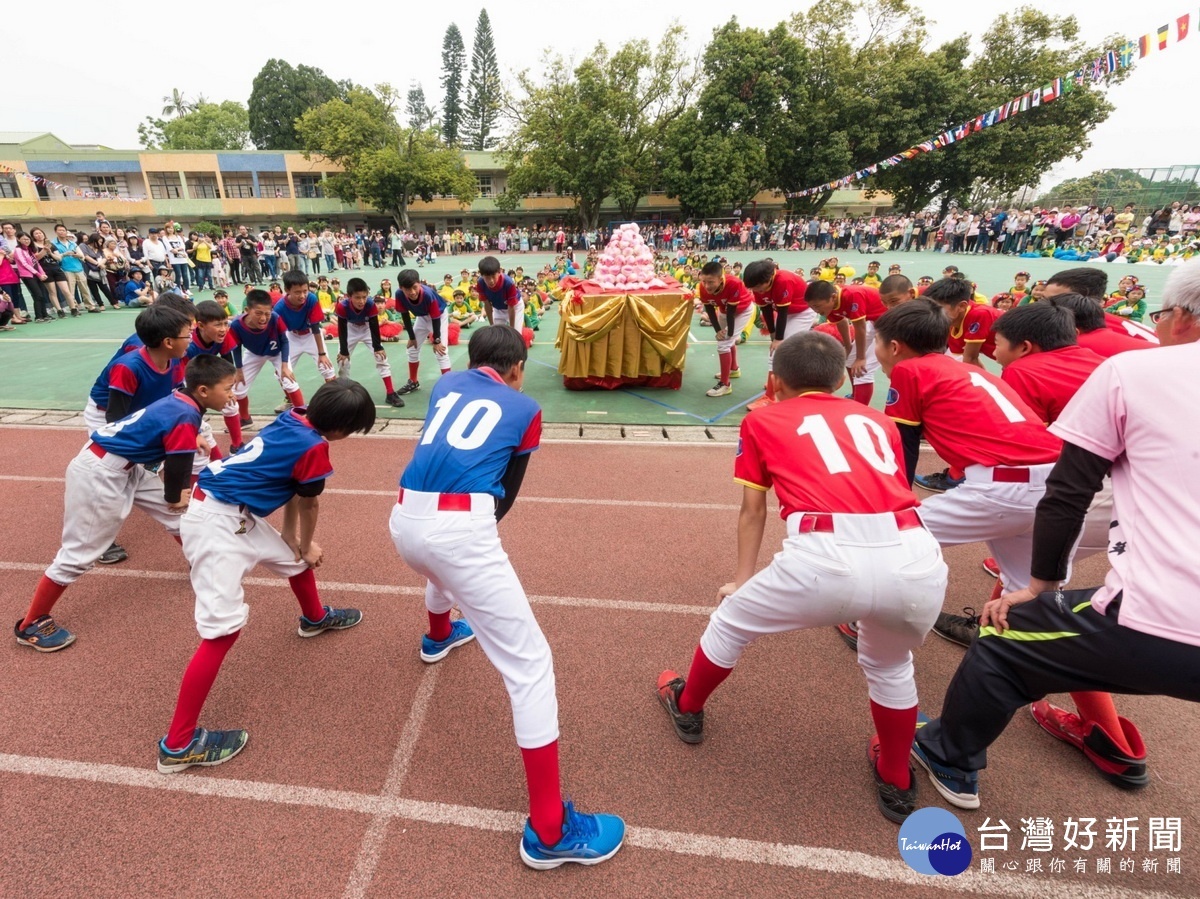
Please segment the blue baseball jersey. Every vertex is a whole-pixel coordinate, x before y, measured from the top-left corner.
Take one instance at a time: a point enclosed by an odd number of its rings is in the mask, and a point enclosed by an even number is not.
[[[201,355],[229,356],[238,345],[238,339],[232,330],[227,331],[225,336],[221,342],[208,345],[204,344],[199,333],[199,329],[194,329],[192,335],[185,358],[191,359]]]
[[[160,399],[116,422],[110,423],[92,433],[91,440],[108,452],[122,457],[137,464],[152,465],[159,463],[168,455],[180,453],[196,453],[197,439],[202,420],[202,411],[193,399],[181,392],[174,392],[167,397]]]
[[[313,325],[319,325],[324,319],[324,313],[316,294],[310,291],[303,305],[296,307],[290,306],[286,297],[282,298],[275,304],[274,311],[283,321],[287,330],[300,334],[311,332]]]
[[[441,298],[432,287],[422,284],[419,298],[415,301],[410,301],[403,290],[399,291],[396,298],[397,306],[415,316],[428,316],[432,318],[440,317],[442,310]]]
[[[528,453],[538,448],[541,434],[541,411],[537,401],[509,387],[492,369],[480,368],[442,375],[433,390],[422,438],[400,479],[401,488],[423,492],[460,494],[483,493],[502,499],[504,492],[501,482],[512,456]]]
[[[142,347],[125,355],[114,363],[109,374],[109,391],[114,390],[132,397],[129,409],[131,413],[171,394],[184,380],[185,365],[182,359],[171,359],[165,371],[157,369],[146,348]]]
[[[116,363],[129,352],[140,348],[144,345],[140,337],[135,334],[127,338],[106,365],[96,380],[89,394],[89,398],[102,410],[107,408],[109,387],[109,379],[112,368]]]
[[[344,319],[350,324],[367,324],[378,317],[379,310],[374,299],[369,296],[361,310],[356,310],[348,297],[343,297],[335,304],[335,314],[337,318]]]
[[[329,444],[302,416],[294,412],[285,412],[247,443],[244,448],[232,456],[211,462],[200,474],[197,484],[208,495],[221,502],[245,506],[250,512],[261,517],[269,515],[292,499],[299,485],[325,479],[333,474],[329,456]]]
[[[231,323],[230,332],[236,339],[239,345],[247,351],[255,355],[267,357],[281,356],[282,362],[287,363],[289,359],[289,346],[286,327],[278,315],[273,312],[266,327],[259,331],[252,330],[244,323],[244,316],[240,316]]]
[[[509,276],[505,275],[495,289],[488,287],[484,278],[480,277],[477,281],[476,287],[480,297],[488,302],[496,309],[504,310],[520,301],[520,293],[515,283]]]

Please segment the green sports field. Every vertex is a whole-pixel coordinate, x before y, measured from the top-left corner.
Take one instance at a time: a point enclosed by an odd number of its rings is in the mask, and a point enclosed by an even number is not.
[[[742,378],[733,382],[734,395],[714,399],[705,396],[717,371],[716,346],[709,329],[693,325],[682,389],[677,391],[645,389],[578,392],[566,391],[557,372],[558,353],[554,346],[559,317],[556,306],[542,323],[530,355],[525,390],[542,404],[546,422],[663,426],[723,426],[739,424],[747,403],[760,393],[765,380],[767,341],[756,333],[738,352]],[[93,381],[119,343],[132,332],[136,310],[109,310],[101,315],[84,315],[44,324],[29,324],[0,335],[0,408],[81,410]],[[879,260],[883,271],[895,261],[913,281],[924,274],[937,278],[946,265],[955,264],[989,296],[1010,287],[1015,271],[1028,270],[1036,281],[1072,264],[1054,260],[915,253],[872,255],[842,252],[841,262],[863,272],[868,261]],[[423,351],[424,389],[408,397],[405,409],[394,409],[382,404],[383,391],[368,353],[360,347],[353,360],[352,375],[378,394],[380,416],[423,420],[436,366],[430,349]],[[1173,268],[1154,265],[1100,265],[1110,276],[1110,289],[1124,273],[1134,273],[1147,288],[1150,309],[1157,308],[1163,285]],[[267,415],[283,398],[273,378],[262,376],[255,382],[251,397],[253,414]],[[444,274],[475,267],[479,256],[444,257],[421,271],[423,276],[436,285]],[[769,255],[786,268],[806,271],[827,254],[812,252],[777,252]],[[506,268],[520,265],[531,275],[553,259],[549,254],[509,254],[501,259]],[[350,276],[362,276],[374,290],[384,275],[395,281],[395,267],[335,273],[343,282]],[[397,384],[406,378],[405,348],[403,344],[386,344]],[[310,396],[320,381],[310,362],[305,359],[295,374]],[[466,346],[449,348],[453,369],[466,367]],[[729,258],[746,263],[769,254],[732,252]],[[881,405],[885,391],[877,388],[874,404]],[[211,296],[203,291],[196,300]]]

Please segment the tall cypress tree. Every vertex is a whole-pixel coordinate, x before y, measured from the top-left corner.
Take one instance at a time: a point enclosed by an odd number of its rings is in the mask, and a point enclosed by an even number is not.
[[[467,88],[467,101],[463,125],[464,142],[469,149],[485,151],[492,142],[491,135],[498,117],[502,90],[492,31],[486,9],[481,9],[474,37],[471,68]]]
[[[445,141],[452,145],[458,143],[464,112],[462,103],[463,72],[465,65],[465,48],[461,32],[456,24],[451,23],[445,33],[442,52],[442,62],[443,68],[441,83],[444,92],[442,126],[442,130]]]

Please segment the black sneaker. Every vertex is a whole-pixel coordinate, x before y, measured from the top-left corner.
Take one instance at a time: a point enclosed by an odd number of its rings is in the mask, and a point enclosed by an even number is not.
[[[96,560],[101,564],[109,565],[119,563],[128,559],[128,554],[125,548],[115,543],[114,543]]]
[[[857,652],[858,644],[858,631],[856,622],[850,622],[837,625],[836,630],[843,641],[853,650]]]
[[[64,319],[66,316],[66,312],[60,308],[56,310],[57,318],[60,319]]]
[[[275,414],[281,414],[290,411],[294,408],[293,404],[289,401],[286,401],[274,409]]]
[[[916,808],[917,796],[917,780],[910,765],[909,769],[910,788],[902,789],[886,782],[879,775],[877,765],[880,748],[878,735],[873,735],[868,745],[868,760],[876,790],[878,807],[884,816],[895,823],[903,823]]]
[[[933,628],[933,632],[950,642],[966,647],[970,646],[972,642],[978,635],[980,627],[980,618],[973,608],[967,607],[963,609],[964,615],[954,615],[943,612],[939,614]]]
[[[254,424],[253,417],[247,416],[240,419],[240,424],[243,428],[251,426]]]
[[[948,468],[940,472],[925,476],[915,476],[914,481],[919,487],[932,492],[943,493],[962,484],[965,478],[951,478]]]
[[[387,394],[384,401],[389,405],[398,408],[404,407],[405,402],[398,392],[393,391],[393,392]]]
[[[411,393],[419,389],[420,387],[419,381],[412,380],[410,379],[400,388],[395,392],[399,395],[403,395]]]
[[[702,743],[704,712],[684,713],[679,710],[678,698],[685,684],[685,679],[670,669],[661,673],[657,683],[656,692],[659,700],[671,719],[676,734],[684,743],[695,744]]]

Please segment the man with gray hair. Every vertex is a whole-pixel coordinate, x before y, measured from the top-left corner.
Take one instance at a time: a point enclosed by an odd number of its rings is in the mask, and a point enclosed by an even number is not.
[[[1165,286],[1162,309],[1149,315],[1162,346],[1149,352],[1121,353],[1100,364],[1049,429],[1064,441],[1062,455],[1047,480],[1034,525],[1030,587],[988,602],[981,617],[982,628],[948,687],[941,718],[919,727],[912,752],[945,800],[961,808],[978,808],[978,771],[986,767],[986,751],[1019,708],[1053,693],[1092,691],[1168,696],[1200,702],[1200,622],[1193,599],[1200,584],[1192,556],[1200,539],[1200,483],[1190,465],[1200,441],[1200,261],[1177,268]],[[1060,586],[1089,504],[1109,470],[1113,481],[1114,509],[1108,552],[1112,567],[1102,587],[1064,592]],[[1059,710],[1064,717],[1060,737],[1080,749],[1117,785],[1132,789],[1148,783],[1141,740],[1131,747],[1129,765],[1120,765],[1116,748],[1135,729],[1118,719],[1119,733]]]

